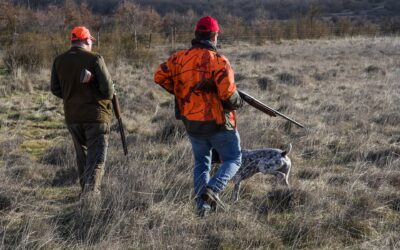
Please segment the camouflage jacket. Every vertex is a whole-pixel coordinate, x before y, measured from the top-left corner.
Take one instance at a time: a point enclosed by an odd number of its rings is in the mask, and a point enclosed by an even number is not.
[[[159,66],[154,77],[155,82],[163,87],[169,92],[175,95],[179,116],[183,121],[188,133],[193,136],[207,136],[222,130],[236,130],[236,114],[235,110],[242,105],[242,101],[237,91],[234,79],[234,73],[227,58],[217,52],[214,45],[194,40],[192,48],[185,50],[179,51],[171,56],[167,61]]]

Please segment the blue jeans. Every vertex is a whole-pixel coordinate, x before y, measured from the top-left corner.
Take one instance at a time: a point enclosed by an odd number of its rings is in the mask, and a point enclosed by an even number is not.
[[[189,136],[195,160],[194,175],[194,190],[196,197],[197,208],[199,209],[209,207],[209,204],[205,203],[199,196],[204,192],[206,187],[211,188],[216,193],[221,192],[225,187],[230,179],[235,175],[241,164],[241,153],[239,132],[235,131],[223,131],[207,137],[197,137]],[[218,153],[222,164],[214,176],[210,178],[212,149],[214,148]]]

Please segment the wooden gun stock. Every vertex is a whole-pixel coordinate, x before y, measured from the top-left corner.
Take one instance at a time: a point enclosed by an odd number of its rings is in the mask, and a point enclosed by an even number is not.
[[[119,101],[116,94],[114,94],[113,97],[112,101],[114,113],[118,121],[119,132],[120,132],[122,144],[125,156],[126,155],[128,154],[127,144],[124,129],[122,121],[120,108]]]
[[[242,91],[238,90],[238,92],[241,98],[250,105],[259,110],[271,116],[275,117],[278,115],[302,128],[305,126],[296,121],[277,111],[273,109],[256,99],[250,95]]]

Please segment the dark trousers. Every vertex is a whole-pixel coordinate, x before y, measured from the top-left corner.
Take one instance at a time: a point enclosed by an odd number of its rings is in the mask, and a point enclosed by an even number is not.
[[[100,192],[101,181],[104,174],[104,168],[108,145],[108,139],[110,131],[110,126],[106,123],[85,123],[81,124],[67,124],[68,129],[72,137],[76,153],[77,162],[79,177],[79,181],[81,186],[82,192],[91,191]]]

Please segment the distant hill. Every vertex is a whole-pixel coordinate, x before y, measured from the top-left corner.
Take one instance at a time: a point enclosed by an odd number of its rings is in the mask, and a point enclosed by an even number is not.
[[[223,12],[224,14],[228,10],[232,15],[239,16],[249,20],[261,17],[265,17],[273,19],[288,19],[299,15],[306,14],[312,7],[317,7],[324,16],[335,16],[339,15],[344,16],[348,15],[355,16],[362,16],[370,18],[400,15],[400,1],[396,0],[344,0],[340,1],[336,0],[305,0],[301,1],[291,0],[256,0],[252,1],[244,0],[221,0],[217,1],[203,0],[184,0],[180,1],[168,0],[136,0],[140,4],[154,7],[158,12],[163,13],[174,11],[180,12],[184,12],[190,9],[194,10],[197,14],[213,13],[217,14]]]
[[[400,1],[396,0],[304,0],[300,1],[294,0],[254,0],[250,1],[246,0],[178,0],[124,0],[153,8],[159,13],[163,15],[170,12],[185,13],[191,10],[196,14],[200,15],[209,14],[218,16],[221,13],[235,16],[239,16],[248,21],[259,18],[280,19],[289,19],[306,13],[312,8],[317,8],[324,17],[337,16],[347,16],[368,18],[373,20],[387,17],[400,16]],[[68,1],[74,1],[80,4],[84,2],[95,12],[103,14],[111,14],[123,0],[88,0],[84,1],[76,0],[66,0]],[[13,3],[21,5],[28,5],[32,8],[42,8],[52,4],[63,4],[65,0],[11,0]]]

